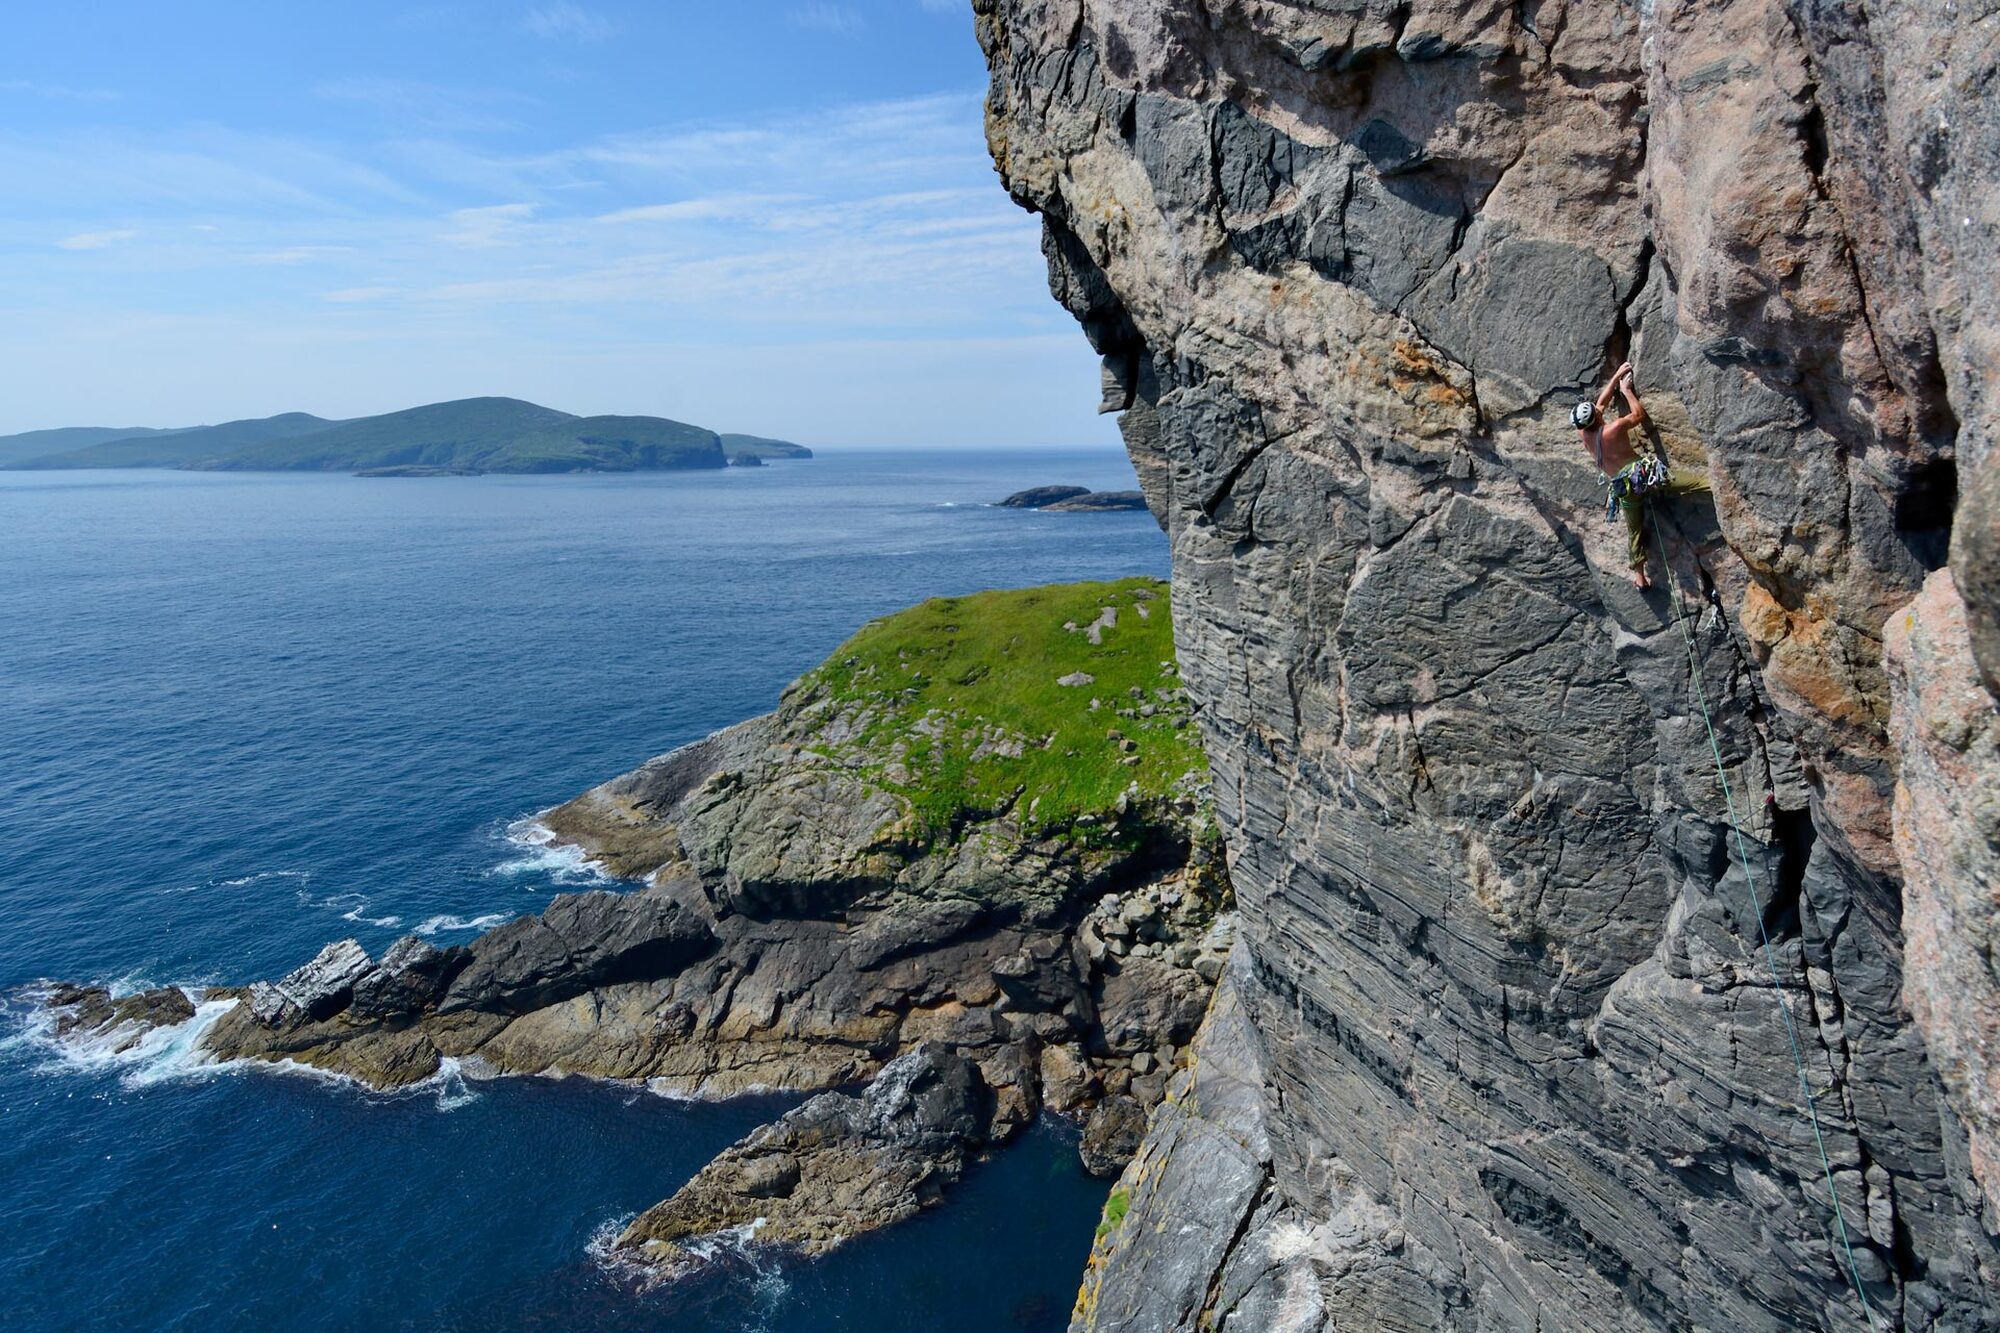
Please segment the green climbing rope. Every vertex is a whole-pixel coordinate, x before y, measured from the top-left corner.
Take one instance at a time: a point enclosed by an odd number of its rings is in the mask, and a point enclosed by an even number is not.
[[[1755,880],[1711,713],[1694,636],[1683,615],[1678,582],[1667,558],[1663,530],[1646,506],[1646,513],[1666,575],[1673,618],[1687,650],[1691,679],[1694,684],[1745,883],[1752,917],[1757,921],[1763,949],[1789,1044],[1808,1118],[1828,1189],[1839,1242],[1846,1259],[1849,1278],[1871,1330],[1878,1329],[1875,1313],[1862,1284],[1839,1197],[1797,1031],[1784,996],[1784,988],[1770,935],[1755,896]]]

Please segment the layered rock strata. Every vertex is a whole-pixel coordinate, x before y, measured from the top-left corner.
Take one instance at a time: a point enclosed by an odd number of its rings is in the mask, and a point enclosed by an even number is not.
[[[1076,1329],[2000,1328],[1991,1106],[1993,839],[1986,827],[1996,637],[1993,429],[1996,85],[1992,5],[1669,0],[1635,6],[1542,0],[974,0],[990,68],[988,143],[1009,191],[1043,217],[1051,287],[1104,358],[1106,396],[1174,551],[1177,648],[1210,755],[1243,926],[1225,981],[1242,1012],[1228,1059],[1256,1082],[1255,1106],[1210,1114],[1198,1090],[1163,1109],[1121,1189],[1158,1219],[1100,1247]],[[1639,592],[1566,409],[1631,358],[1657,450],[1710,476],[1714,500],[1655,506],[1648,545],[1658,589]],[[1841,1245],[1783,1014],[1793,1021],[1853,1257]],[[1905,677],[1899,696],[1885,668],[1884,628],[1905,615]]]

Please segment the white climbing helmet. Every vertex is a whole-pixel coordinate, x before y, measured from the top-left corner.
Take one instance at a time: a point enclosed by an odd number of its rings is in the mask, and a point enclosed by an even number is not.
[[[1576,403],[1570,414],[1573,425],[1580,430],[1588,429],[1596,423],[1598,413],[1595,404],[1587,399]]]

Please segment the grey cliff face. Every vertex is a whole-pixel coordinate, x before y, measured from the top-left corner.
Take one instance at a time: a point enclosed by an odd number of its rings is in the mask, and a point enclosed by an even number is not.
[[[1490,0],[974,0],[991,74],[988,141],[1009,191],[1044,218],[1051,287],[1105,361],[1105,391],[1174,553],[1176,646],[1209,751],[1241,914],[1226,1041],[1210,1020],[1188,1100],[1168,1100],[1125,1180],[1133,1212],[1189,1224],[1116,1227],[1099,1245],[1075,1328],[1863,1329],[1781,1013],[1796,1025],[1860,1282],[1878,1328],[2000,1329],[2000,1075],[1986,1060],[2000,997],[1985,941],[1994,913],[1999,481],[1993,467],[2000,13],[1987,3],[1658,0],[1642,5]],[[1715,497],[1655,507],[1650,593],[1630,585],[1622,537],[1566,412],[1629,357],[1663,452],[1710,475]],[[1211,1111],[1202,1073],[1219,1050],[1238,1100]]]

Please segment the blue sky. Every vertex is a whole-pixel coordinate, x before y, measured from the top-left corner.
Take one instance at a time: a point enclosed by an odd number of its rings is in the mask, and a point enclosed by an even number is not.
[[[188,424],[297,409],[344,417],[474,394],[510,394],[578,412],[643,412],[826,444],[1030,444],[1111,442],[1111,423],[1095,418],[1096,365],[1074,324],[1047,296],[1036,221],[1006,200],[985,153],[979,107],[985,79],[966,0],[555,0],[307,4],[213,0],[93,0],[93,4],[14,7],[0,64],[0,433],[70,424]]]

